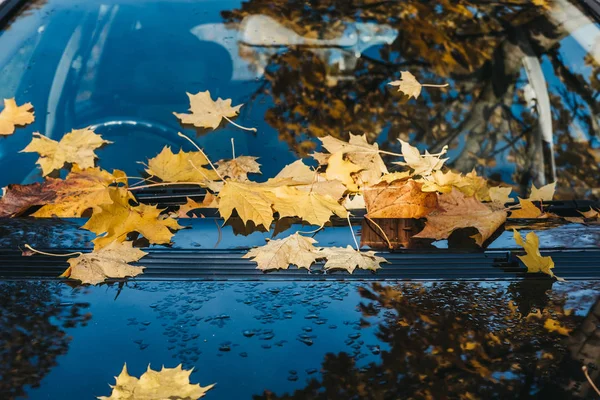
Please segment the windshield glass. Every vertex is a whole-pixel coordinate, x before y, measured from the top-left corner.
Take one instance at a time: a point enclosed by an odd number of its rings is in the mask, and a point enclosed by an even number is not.
[[[144,176],[142,163],[155,156],[166,145],[190,150],[190,144],[176,135],[180,131],[190,135],[215,160],[232,157],[231,138],[235,140],[235,154],[260,157],[262,174],[257,181],[274,176],[284,165],[320,149],[319,137],[330,135],[341,138],[363,133],[386,151],[399,152],[399,138],[435,153],[448,144],[451,167],[466,173],[474,169],[493,181],[513,184],[516,194],[525,195],[532,183],[540,185],[558,180],[556,199],[600,197],[599,89],[600,28],[576,0],[502,2],[442,0],[435,3],[413,0],[398,2],[327,0],[311,7],[305,1],[143,1],[112,0],[76,2],[69,0],[31,1],[0,29],[0,98],[16,98],[18,103],[32,102],[36,112],[35,123],[0,141],[0,185],[41,180],[34,153],[20,153],[36,130],[56,140],[70,130],[91,126],[106,139],[116,143],[98,151],[100,167],[122,169],[130,176]],[[257,128],[257,132],[244,131],[228,123],[217,130],[182,127],[172,112],[185,113],[190,106],[186,92],[193,93],[209,90],[214,99],[220,97],[243,105],[235,123]],[[387,83],[399,79],[402,71],[409,71],[422,82],[449,86],[441,89],[425,88],[417,99],[408,99]]]

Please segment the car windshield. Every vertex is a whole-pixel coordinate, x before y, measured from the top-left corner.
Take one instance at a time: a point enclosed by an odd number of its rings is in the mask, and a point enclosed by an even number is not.
[[[35,105],[36,122],[0,142],[0,185],[33,182],[42,179],[33,154],[21,152],[36,131],[56,140],[71,130],[91,126],[113,144],[98,151],[99,165],[105,169],[119,168],[131,176],[144,176],[144,164],[166,145],[191,150],[190,144],[176,134],[181,131],[192,137],[214,161],[232,157],[232,138],[236,154],[259,157],[263,174],[254,179],[265,180],[291,162],[321,149],[319,138],[328,135],[347,140],[349,133],[364,134],[386,151],[399,152],[401,139],[434,153],[449,145],[450,167],[462,172],[476,171],[492,181],[510,184],[518,195],[525,195],[529,187],[557,181],[556,199],[600,198],[599,90],[600,28],[580,2],[572,0],[499,2],[442,0],[432,3],[416,0],[397,2],[327,0],[309,7],[304,1],[287,0],[211,1],[39,0],[28,2],[0,28],[0,98],[16,98],[18,103],[31,102]],[[258,129],[254,133],[225,122],[220,129],[189,129],[172,114],[188,112],[188,93],[206,92],[242,105],[236,124]],[[400,79],[402,71],[409,71],[422,82],[449,86],[442,88],[424,87],[419,97],[408,99],[388,83]]]

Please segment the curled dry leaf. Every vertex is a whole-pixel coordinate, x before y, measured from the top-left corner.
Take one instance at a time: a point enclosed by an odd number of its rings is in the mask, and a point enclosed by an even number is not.
[[[233,107],[231,106],[232,100],[228,99],[224,100],[220,98],[213,102],[209,90],[195,94],[187,93],[190,101],[190,114],[178,113],[173,113],[182,123],[194,125],[196,127],[216,129],[220,124],[223,118],[229,119],[237,115],[242,104]]]
[[[31,103],[26,103],[18,107],[14,98],[9,99],[4,99],[4,108],[0,113],[0,135],[10,135],[14,133],[16,126],[24,126],[34,122],[34,112],[32,111],[33,107]]]
[[[64,180],[49,178],[44,184],[46,191],[53,191],[57,195],[32,215],[35,217],[61,217],[65,218],[80,217],[87,209],[92,208],[99,211],[98,205],[107,204],[112,202],[108,188],[115,184],[122,184],[127,185],[127,178],[124,172],[115,169],[112,174],[99,168],[90,168],[82,170],[77,166],[74,166],[72,170]]]
[[[186,198],[186,203],[179,206],[177,213],[178,218],[187,218],[189,212],[197,209],[206,208],[216,208],[218,204],[217,201],[217,197],[211,193],[207,192],[201,204],[190,198]]]
[[[54,200],[56,193],[48,189],[46,185],[38,182],[26,185],[11,184],[3,189],[3,195],[0,201],[0,217],[12,217],[17,216],[23,213],[33,206],[40,205],[44,205]]]
[[[94,241],[95,249],[99,250],[115,241],[122,242],[126,240],[128,232],[137,232],[144,236],[150,243],[163,244],[169,243],[173,235],[170,229],[176,230],[182,228],[174,218],[160,216],[161,210],[156,207],[143,204],[132,206],[129,201],[135,200],[128,190],[121,188],[110,188],[109,193],[112,203],[99,205],[99,211],[94,212],[92,216],[82,228],[89,230],[99,235]]]
[[[544,273],[549,275],[554,278],[555,276],[552,270],[554,267],[554,262],[550,256],[542,257],[539,248],[539,237],[534,232],[530,232],[525,236],[525,241],[517,230],[513,229],[514,239],[517,244],[525,249],[526,255],[517,257],[524,263],[527,268],[527,272],[532,273]],[[561,278],[555,277],[558,280],[564,280]]]
[[[104,145],[112,142],[102,139],[102,137],[89,128],[73,130],[69,133],[65,134],[60,141],[53,140],[37,132],[33,134],[33,138],[29,145],[20,152],[37,152],[41,157],[36,161],[41,167],[43,176],[49,175],[52,171],[63,168],[65,164],[69,163],[78,165],[81,169],[92,168],[97,157],[93,151]]]
[[[532,185],[531,192],[528,200],[533,201],[552,201],[556,187],[556,182],[548,184],[538,189],[535,185]]]
[[[600,218],[600,211],[592,208],[591,206],[590,209],[590,210],[584,212],[578,211],[584,218],[589,219]]]
[[[206,169],[201,166],[209,164],[208,160],[201,152],[197,151],[185,152],[181,150],[177,153],[173,153],[169,146],[165,146],[161,152],[155,157],[148,161],[148,168],[145,169],[147,173],[160,179],[165,182],[192,182],[202,184],[206,186],[213,180],[219,179],[217,174],[211,169]]]
[[[90,284],[94,285],[102,282],[108,278],[120,278],[136,276],[143,273],[144,267],[138,266],[132,266],[127,263],[138,261],[148,253],[132,247],[132,241],[120,242],[114,241],[100,250],[89,253],[82,254],[76,257],[68,259],[69,267],[61,276],[68,278],[79,280],[84,284]]]
[[[541,209],[534,205],[532,201],[524,199],[519,198],[520,209],[512,210],[511,211],[510,219],[534,219],[553,218],[557,217],[555,214],[544,212]]]
[[[112,392],[109,397],[104,396],[96,397],[100,400],[154,400],[175,399],[196,400],[204,396],[208,390],[212,388],[214,384],[202,387],[198,384],[191,384],[189,380],[192,370],[183,370],[181,364],[174,368],[167,368],[163,367],[160,371],[153,371],[149,365],[147,371],[138,378],[129,375],[125,364],[121,373],[116,379],[116,384],[111,386]]]
[[[401,143],[401,151],[405,161],[403,162],[394,162],[396,165],[407,166],[413,170],[413,175],[427,176],[431,174],[435,171],[441,170],[444,164],[448,159],[444,159],[440,158],[446,153],[447,149],[446,146],[439,154],[431,154],[425,150],[425,154],[421,155],[419,150],[415,147],[410,145],[409,143],[399,139]]]
[[[270,240],[266,245],[252,249],[242,258],[252,258],[257,264],[257,268],[261,270],[282,269],[286,269],[291,265],[295,265],[299,268],[304,268],[309,269],[312,264],[320,257],[318,250],[314,245],[317,241],[309,237],[301,236],[298,232],[285,238],[276,240]]]
[[[320,258],[326,258],[327,260],[324,266],[325,270],[338,269],[345,269],[351,274],[356,268],[370,270],[374,271],[382,267],[379,264],[388,262],[385,258],[375,255],[375,252],[371,251],[362,252],[355,249],[348,245],[346,248],[340,247],[328,247],[320,249],[319,252]]]
[[[350,192],[357,192],[359,189],[353,177],[353,174],[363,169],[361,167],[345,159],[343,153],[339,152],[331,155],[329,159],[326,171],[326,178],[329,180],[337,180],[343,183]]]
[[[438,201],[441,211],[433,212],[426,216],[427,222],[425,228],[413,237],[420,238],[429,238],[438,240],[448,238],[453,231],[460,228],[474,227],[480,232],[472,237],[480,247],[506,220],[507,216],[506,211],[493,209],[482,203],[474,197],[467,197],[457,189],[453,189],[451,193],[439,195]]]
[[[217,171],[223,178],[227,177],[237,181],[248,181],[248,173],[261,173],[260,168],[260,164],[256,161],[259,157],[244,156],[240,156],[230,160],[220,160],[215,163],[217,166]]]
[[[422,184],[411,179],[406,180],[398,180],[390,183],[384,182],[368,187],[364,189],[364,197],[369,218],[422,218],[437,208],[437,195],[434,193],[426,193],[421,190]]]

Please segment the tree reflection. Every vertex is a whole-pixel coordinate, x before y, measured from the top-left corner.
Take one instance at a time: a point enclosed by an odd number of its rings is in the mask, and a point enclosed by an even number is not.
[[[10,399],[25,395],[26,386],[37,387],[46,374],[57,364],[57,357],[66,353],[71,339],[64,329],[86,324],[92,315],[83,311],[90,305],[86,303],[69,303],[64,301],[59,284],[39,282],[8,282],[0,285],[0,344],[0,392],[5,399]]]
[[[558,371],[556,366],[568,357],[565,353],[570,346],[562,335],[545,327],[549,320],[564,328],[574,330],[584,318],[566,307],[566,293],[540,291],[545,300],[544,307],[526,315],[519,312],[526,306],[517,304],[511,299],[517,289],[499,286],[464,283],[385,285],[375,283],[361,289],[361,295],[365,300],[361,305],[364,326],[378,320],[377,338],[390,350],[382,350],[379,363],[373,362],[363,367],[357,365],[353,356],[346,353],[327,354],[322,365],[322,380],[311,379],[305,387],[290,394],[279,396],[267,391],[254,399],[420,399],[529,398],[546,385],[557,385],[552,376],[567,373],[572,384],[574,375],[581,383],[586,381],[580,373],[581,365],[578,358],[573,358],[578,368]],[[587,362],[599,360],[581,360]]]
[[[490,178],[503,181],[512,180],[524,192],[532,183],[541,184],[559,178],[559,197],[600,196],[597,186],[600,176],[598,142],[598,69],[593,55],[585,57],[586,67],[582,55],[572,55],[575,59],[563,60],[565,47],[578,45],[563,40],[571,33],[565,20],[585,24],[577,4],[566,1],[521,1],[495,2],[468,0],[437,0],[434,6],[428,1],[328,0],[308,3],[294,0],[248,0],[239,9],[223,12],[224,19],[244,33],[239,49],[241,56],[264,72],[264,82],[259,91],[272,97],[273,103],[265,118],[301,156],[308,154],[315,146],[314,138],[329,134],[342,138],[350,132],[365,133],[389,150],[397,150],[397,138],[410,139],[437,151],[446,144],[455,149],[454,167],[466,173],[475,167]],[[409,70],[424,82],[451,84],[449,90],[426,90],[420,99],[409,101],[385,85],[391,80],[399,79],[400,70]],[[244,29],[252,16],[263,16],[261,28],[264,41]],[[543,141],[549,136],[554,138],[553,149]],[[281,45],[286,31],[292,45]],[[301,44],[294,42],[299,34],[305,41]],[[546,78],[539,83],[536,70]],[[344,45],[355,38],[356,45]],[[270,36],[275,44],[267,43]]]

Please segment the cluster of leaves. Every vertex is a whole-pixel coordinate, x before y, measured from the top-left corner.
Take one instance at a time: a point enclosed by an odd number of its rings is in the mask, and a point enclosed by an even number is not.
[[[329,136],[320,138],[324,152],[310,155],[319,165],[311,169],[301,159],[285,167],[274,177],[264,182],[250,181],[248,174],[261,172],[256,157],[240,156],[212,163],[205,153],[183,134],[197,150],[174,152],[167,146],[145,165],[150,178],[161,182],[148,185],[129,185],[127,176],[119,169],[110,173],[95,166],[95,150],[110,143],[88,128],[72,130],[58,142],[34,132],[31,143],[22,151],[39,153],[38,163],[45,177],[56,170],[71,168],[65,179],[47,177],[43,182],[29,185],[8,185],[0,202],[0,216],[18,216],[35,206],[42,206],[31,215],[35,217],[73,217],[92,216],[82,227],[97,234],[92,254],[75,253],[63,275],[92,284],[101,282],[108,277],[134,276],[142,273],[143,268],[127,265],[142,258],[146,253],[131,246],[136,233],[152,244],[169,244],[175,231],[183,227],[176,221],[195,208],[215,207],[226,222],[235,212],[245,224],[249,223],[269,229],[275,218],[295,217],[321,229],[335,216],[349,220],[349,209],[366,206],[368,218],[426,218],[426,226],[415,238],[444,239],[459,228],[475,228],[478,233],[472,237],[479,246],[483,245],[506,221],[508,214],[504,204],[509,201],[510,188],[492,187],[474,171],[467,174],[456,173],[445,167],[447,147],[435,154],[423,153],[401,139],[401,154],[379,150],[378,143],[369,143],[365,135],[350,135],[348,142]],[[356,268],[376,270],[385,259],[370,252],[361,252],[355,237],[356,249],[349,247],[316,248],[314,240],[296,232],[288,237],[270,242],[249,252],[245,257],[254,259],[261,270],[288,268],[291,264],[308,269],[316,260],[326,260],[325,269],[341,268],[351,272]],[[168,214],[155,206],[137,203],[132,193],[147,186],[176,185],[182,183],[195,184],[208,189],[205,201],[200,203],[190,200],[176,213]],[[215,129],[222,121],[236,115],[241,105],[232,107],[230,99],[213,101],[208,91],[190,95],[190,114],[175,114],[182,122]],[[551,216],[535,206],[532,201],[551,200],[554,184],[538,189],[533,187],[530,199],[520,199],[520,207],[512,212],[514,218],[542,218]],[[29,103],[18,108],[12,98],[0,115],[0,120],[12,127],[34,121]],[[423,87],[410,72],[403,71],[402,81],[389,83],[407,95],[417,98]],[[552,264],[536,256],[521,258],[531,271],[551,274]],[[529,253],[539,255],[538,244],[530,233],[525,241],[517,240]],[[404,159],[394,163],[399,171],[389,172],[381,154]]]

